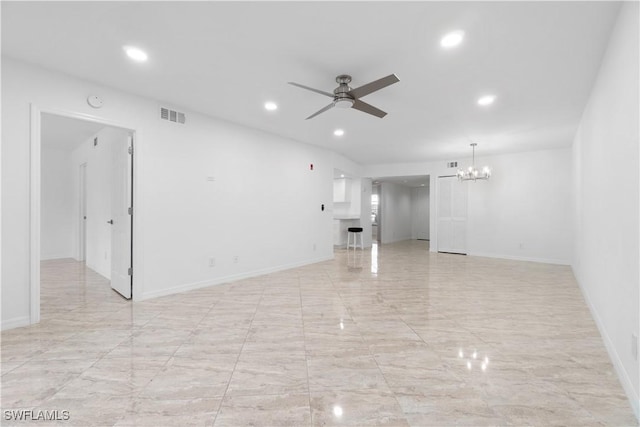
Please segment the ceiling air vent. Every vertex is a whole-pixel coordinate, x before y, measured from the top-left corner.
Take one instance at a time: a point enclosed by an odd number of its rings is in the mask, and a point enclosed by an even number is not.
[[[447,168],[457,168],[458,164],[458,162],[457,161],[453,161],[451,162],[447,162]]]
[[[169,109],[164,107],[160,107],[160,119],[183,124],[186,122],[186,117],[184,113]]]

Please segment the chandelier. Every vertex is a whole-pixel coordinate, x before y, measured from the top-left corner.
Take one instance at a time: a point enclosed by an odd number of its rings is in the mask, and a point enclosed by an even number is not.
[[[480,172],[475,166],[475,148],[477,145],[477,143],[471,143],[472,149],[473,150],[472,165],[466,169],[458,169],[457,176],[460,181],[479,180],[488,180],[491,175],[491,169],[486,165]]]

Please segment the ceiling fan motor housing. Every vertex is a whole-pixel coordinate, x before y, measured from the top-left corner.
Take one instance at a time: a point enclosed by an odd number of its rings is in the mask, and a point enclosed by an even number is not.
[[[336,77],[336,81],[340,85],[333,91],[335,96],[334,99],[334,106],[340,108],[351,108],[354,102],[354,98],[348,93],[352,88],[348,84],[352,80],[351,76],[347,75],[340,75]]]

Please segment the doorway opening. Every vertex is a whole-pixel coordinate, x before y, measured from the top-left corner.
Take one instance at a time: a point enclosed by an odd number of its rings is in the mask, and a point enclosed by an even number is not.
[[[372,231],[372,239],[381,245],[407,240],[430,240],[430,175],[416,175],[414,176],[374,177],[373,182],[371,201],[372,220],[373,224]]]
[[[63,312],[67,315],[75,309],[85,307],[80,312],[86,313],[93,309],[100,311],[100,306],[127,304],[132,297],[133,283],[133,147],[136,134],[133,129],[79,114],[39,110],[32,106],[31,215],[31,324],[39,322],[42,316],[49,319]]]
[[[371,204],[371,209],[372,231],[372,241],[375,245],[379,242],[380,234],[379,235],[380,227],[380,208],[379,210],[380,202],[379,193],[380,185],[372,185]]]

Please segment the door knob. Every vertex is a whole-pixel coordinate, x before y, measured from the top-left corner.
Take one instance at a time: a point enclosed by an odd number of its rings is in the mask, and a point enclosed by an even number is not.
[[[110,224],[113,225],[113,220],[112,219],[106,222]]]

